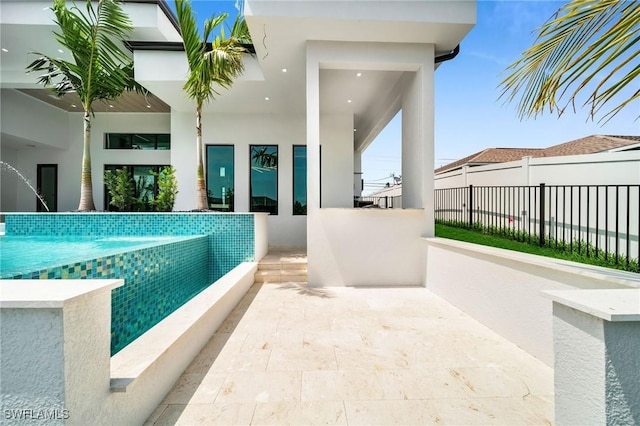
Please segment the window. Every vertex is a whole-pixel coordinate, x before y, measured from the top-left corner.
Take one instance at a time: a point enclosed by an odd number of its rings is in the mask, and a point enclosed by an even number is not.
[[[207,159],[207,190],[208,202],[210,210],[233,212],[234,208],[234,146],[230,145],[208,145],[206,153]]]
[[[158,191],[156,177],[151,173],[159,173],[162,168],[167,167],[164,165],[104,165],[104,172],[111,170],[114,174],[117,169],[126,169],[133,180],[134,186],[134,195],[136,199],[135,205],[131,207],[133,211],[153,211],[152,199],[157,195]],[[110,205],[110,196],[105,184],[104,191],[104,202],[105,210],[112,211],[116,209]]]
[[[57,212],[57,178],[58,164],[37,164],[37,184],[38,192],[42,197],[47,206],[48,210],[51,212]],[[36,200],[37,204],[36,211],[40,212],[46,210],[39,199]]]
[[[274,215],[278,215],[278,147],[275,145],[250,145],[250,212],[267,212]]]
[[[170,150],[170,134],[147,134],[111,133],[107,133],[105,136],[105,149],[127,149],[150,150]]]
[[[293,215],[307,215],[307,171],[306,146],[302,145],[293,145]]]

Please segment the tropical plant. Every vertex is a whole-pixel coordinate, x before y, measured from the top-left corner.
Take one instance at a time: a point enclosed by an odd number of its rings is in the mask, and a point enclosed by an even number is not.
[[[104,177],[104,182],[109,194],[110,198],[109,204],[115,207],[120,211],[131,211],[132,207],[136,204],[134,182],[129,172],[126,168],[116,169],[115,174],[110,170],[106,171]]]
[[[93,102],[101,100],[115,100],[126,90],[143,90],[133,79],[133,62],[118,45],[118,41],[125,39],[131,32],[133,28],[130,20],[116,0],[101,0],[94,2],[87,0],[84,11],[75,5],[67,9],[65,0],[54,0],[52,8],[58,29],[54,34],[55,38],[73,56],[71,61],[35,52],[40,57],[27,66],[27,72],[44,72],[38,79],[38,83],[52,88],[56,95],[61,96],[73,92],[77,94],[83,109],[84,134],[80,200],[78,210],[82,211],[95,210],[92,188],[91,159],[90,149],[91,137],[91,119],[93,115]]]
[[[235,79],[245,70],[242,57],[247,51],[243,45],[251,41],[246,22],[241,16],[237,17],[230,31],[229,37],[225,36],[224,28],[209,42],[213,31],[221,25],[228,15],[222,14],[213,17],[205,21],[203,34],[201,38],[196,28],[196,22],[189,0],[175,0],[177,14],[189,67],[189,75],[183,88],[189,97],[195,101],[196,105],[197,205],[197,210],[203,210],[208,208],[204,171],[202,133],[202,110],[204,103],[213,99],[218,95],[221,88],[226,89],[230,87]]]
[[[619,0],[571,0],[563,6],[539,29],[535,44],[523,52],[521,57],[507,68],[508,74],[500,84],[503,91],[500,96],[512,102],[520,95],[517,108],[520,119],[534,117],[548,109],[561,115],[570,105],[575,112],[577,97],[583,90],[592,90],[583,105],[589,107],[589,114],[592,119],[601,114],[605,105],[612,101],[614,106],[602,116],[600,121],[607,121],[629,104],[640,97],[640,91],[636,80],[640,74],[640,50],[637,46],[640,39],[640,2]],[[623,90],[628,86],[632,88],[628,95]]]
[[[153,172],[152,173],[157,179],[158,195],[152,200],[152,204],[156,207],[156,211],[167,212],[172,211],[174,206],[176,197],[178,193],[177,182],[175,175],[175,168],[172,166],[165,166],[159,173]]]
[[[152,203],[154,187],[151,176],[138,175],[133,178],[135,184],[134,191],[135,201],[133,207],[134,211],[152,211]],[[152,176],[155,173],[151,172]]]

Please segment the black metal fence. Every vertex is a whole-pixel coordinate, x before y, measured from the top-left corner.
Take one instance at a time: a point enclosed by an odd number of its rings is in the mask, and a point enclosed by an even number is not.
[[[540,245],[584,253],[588,256],[600,256],[612,260],[617,264],[621,262],[636,262],[640,257],[640,246],[638,240],[640,229],[640,185],[542,185],[536,186],[473,186],[435,190],[435,222],[480,229],[492,233],[496,233],[521,241],[535,242]]]
[[[402,208],[402,195],[398,196],[376,196],[368,197],[366,196],[354,197],[354,208],[381,208],[385,209],[398,208]]]

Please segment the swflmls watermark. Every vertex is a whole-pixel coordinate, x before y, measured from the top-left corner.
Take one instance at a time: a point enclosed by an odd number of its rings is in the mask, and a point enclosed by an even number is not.
[[[63,409],[4,409],[3,411],[4,419],[9,420],[65,420],[70,418],[70,414],[69,410]]]

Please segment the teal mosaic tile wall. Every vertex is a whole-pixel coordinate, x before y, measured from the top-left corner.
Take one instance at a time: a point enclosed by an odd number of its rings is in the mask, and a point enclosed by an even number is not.
[[[206,267],[208,254],[208,237],[201,236],[189,239],[166,243],[154,246],[37,271],[15,275],[9,279],[96,279],[121,278],[125,280],[125,285],[112,291],[111,355],[116,353],[211,284],[221,276],[211,278]]]
[[[192,239],[79,262],[73,264],[22,274],[11,278],[17,279],[96,278],[124,278],[126,285],[112,292],[112,354],[118,351],[209,285],[242,262],[254,260],[254,216],[250,214],[194,213],[150,213],[138,214],[100,213],[52,213],[18,214],[5,215],[5,234],[10,235],[38,235],[61,236],[67,235],[102,236],[199,236]]]
[[[55,213],[14,214],[8,213],[5,217],[5,231],[7,235],[53,235],[57,236],[72,235],[95,236],[166,236],[209,235],[209,272],[211,276],[221,276],[242,262],[255,260],[254,243],[254,218],[253,214],[195,213]]]

